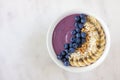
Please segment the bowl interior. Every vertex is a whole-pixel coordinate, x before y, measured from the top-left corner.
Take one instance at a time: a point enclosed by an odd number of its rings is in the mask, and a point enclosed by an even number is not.
[[[107,55],[110,47],[110,37],[109,32],[107,26],[104,22],[104,21],[94,14],[89,13],[87,12],[88,13],[82,12],[70,12],[66,14],[65,14],[57,19],[53,25],[54,26],[51,26],[47,34],[47,46],[49,53],[49,54],[52,59],[58,66],[67,71],[74,72],[79,72],[88,71],[95,68],[96,67],[101,64]],[[97,61],[92,64],[88,66],[82,67],[78,67],[64,66],[62,62],[56,58],[56,54],[53,48],[52,40],[53,32],[55,28],[59,21],[63,19],[65,17],[72,14],[81,14],[79,13],[83,13],[89,15],[90,15],[96,18],[101,24],[106,36],[106,43],[104,51],[102,55]]]

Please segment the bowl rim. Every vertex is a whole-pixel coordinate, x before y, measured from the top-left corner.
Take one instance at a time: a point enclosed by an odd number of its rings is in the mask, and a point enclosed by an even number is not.
[[[48,52],[53,61],[61,68],[67,71],[72,72],[82,72],[91,70],[95,68],[101,64],[104,60],[108,54],[110,47],[110,35],[109,30],[107,26],[103,20],[97,15],[89,12],[81,11],[70,11],[72,12],[67,12],[64,14],[61,15],[63,16],[58,17],[58,19],[54,22],[52,26],[51,25],[47,33],[47,39],[46,40]],[[60,20],[61,20],[65,17],[72,14],[77,14],[75,13],[82,14],[80,13],[86,14],[92,16],[97,19],[100,23],[101,24],[106,36],[106,43],[104,51],[100,58],[95,62],[92,64],[88,66],[82,67],[78,67],[64,66],[62,62],[56,58],[56,53],[54,51],[52,44],[52,36],[54,29]]]

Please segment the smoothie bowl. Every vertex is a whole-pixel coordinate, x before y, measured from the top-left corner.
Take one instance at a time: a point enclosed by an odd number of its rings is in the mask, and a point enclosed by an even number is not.
[[[50,55],[53,61],[60,67],[67,71],[74,72],[78,72],[87,71],[92,69],[98,66],[105,58],[108,53],[110,46],[110,37],[108,29],[106,25],[101,19],[94,15],[89,13],[75,12],[77,13],[69,13],[65,15],[64,15],[57,20],[53,26],[51,26],[48,32],[47,37],[47,47]]]

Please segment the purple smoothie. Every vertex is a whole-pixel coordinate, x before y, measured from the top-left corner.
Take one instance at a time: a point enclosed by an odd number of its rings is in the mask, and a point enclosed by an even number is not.
[[[75,16],[78,16],[80,14],[71,14],[73,15],[69,15],[65,17],[59,22],[58,23],[55,28],[53,32],[52,41],[53,48],[56,54],[59,54],[63,49],[64,51],[64,45],[65,43],[69,43],[70,42],[70,38],[72,37],[71,31],[75,29],[74,22],[75,24]]]

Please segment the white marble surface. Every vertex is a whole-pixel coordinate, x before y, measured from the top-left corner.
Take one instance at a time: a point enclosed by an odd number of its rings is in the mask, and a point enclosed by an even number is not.
[[[120,44],[120,36],[119,38],[120,30],[120,8],[119,10],[120,5],[120,1],[118,0],[0,0],[0,80],[120,80],[120,48],[119,50]],[[111,49],[104,63],[95,69],[89,72],[77,73],[73,73],[67,72],[59,68],[51,59],[48,54],[48,52],[46,46],[46,34],[48,29],[57,18],[58,17],[62,14],[69,11],[75,9],[84,10],[88,11],[93,12],[100,16],[108,24],[110,31],[112,40],[111,45]]]

